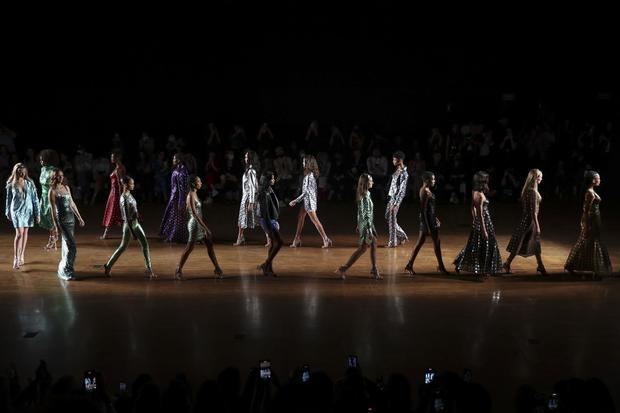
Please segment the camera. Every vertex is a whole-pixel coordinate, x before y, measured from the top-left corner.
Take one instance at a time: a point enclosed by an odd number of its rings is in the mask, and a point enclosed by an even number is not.
[[[351,368],[357,368],[359,367],[359,363],[358,358],[356,355],[349,355],[348,358],[348,367]]]
[[[303,366],[301,375],[301,379],[303,383],[307,383],[310,379],[310,370],[308,365],[307,364]]]
[[[435,376],[435,372],[432,368],[428,368],[425,372],[425,378],[424,383],[427,384],[432,384],[434,380]]]
[[[270,380],[272,375],[271,372],[271,362],[268,360],[262,360],[259,365],[260,367],[260,378],[264,380]]]
[[[551,397],[550,397],[548,402],[548,406],[547,406],[549,411],[555,411],[558,409],[558,405],[559,399],[557,394],[556,393],[552,393]]]
[[[99,373],[94,370],[88,370],[84,373],[83,382],[84,390],[87,392],[93,392],[97,390],[97,387],[99,379]]]

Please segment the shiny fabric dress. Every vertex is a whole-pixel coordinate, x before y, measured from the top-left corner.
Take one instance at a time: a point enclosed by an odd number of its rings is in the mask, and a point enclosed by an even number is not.
[[[357,221],[358,230],[360,238],[359,241],[359,245],[370,245],[376,237],[377,233],[374,224],[374,206],[369,191],[367,191],[358,202]]]
[[[106,263],[106,267],[111,268],[126,249],[131,239],[133,233],[137,239],[141,246],[144,258],[145,268],[150,270],[151,266],[150,252],[147,238],[144,231],[139,222],[138,216],[137,202],[130,192],[129,194],[122,194],[120,198],[120,209],[123,221],[123,230],[121,243],[117,249]]]
[[[313,173],[311,172],[304,176],[302,184],[302,191],[299,197],[294,200],[295,203],[300,203],[303,199],[304,203],[304,209],[308,212],[313,212],[317,211],[317,186],[316,179]]]
[[[39,226],[47,230],[51,230],[53,228],[52,209],[49,200],[49,192],[51,184],[51,178],[54,168],[53,166],[46,165],[41,168],[39,182],[41,186],[41,194],[39,211],[40,209],[40,219]]]
[[[393,247],[397,246],[402,241],[408,240],[407,235],[397,222],[397,217],[400,205],[405,197],[408,178],[408,174],[406,168],[396,170],[391,177],[390,186],[388,194],[389,198],[386,208],[385,217],[388,222],[388,227],[389,237],[388,246]]]
[[[39,217],[39,203],[34,183],[26,179],[24,182],[24,186],[23,190],[19,189],[13,184],[7,184],[6,189],[6,203],[5,214],[11,217],[14,228],[29,228],[34,226],[37,217]]]
[[[171,193],[160,227],[159,234],[166,242],[178,242],[185,243],[188,239],[188,231],[187,229],[188,217],[186,205],[186,200],[188,188],[188,175],[187,170],[184,165],[179,165],[173,171],[171,177]]]
[[[431,237],[436,238],[438,235],[439,227],[437,226],[436,207],[436,202],[435,195],[431,193],[428,197],[425,210],[420,212],[419,217],[419,227],[420,231],[424,234],[428,234],[430,232]]]
[[[110,174],[110,190],[105,209],[104,214],[102,225],[103,227],[108,228],[114,225],[121,224],[122,222],[122,218],[119,205],[120,199],[119,176],[115,171]]]
[[[488,235],[488,239],[484,239],[482,231],[482,226],[481,217],[477,214],[473,221],[472,228],[467,243],[457,256],[454,262],[455,268],[459,271],[465,271],[477,274],[496,274],[502,272],[502,262],[489,209],[489,200],[484,200],[482,208],[482,214]]]
[[[257,225],[257,194],[258,184],[256,170],[250,165],[243,175],[242,180],[242,198],[240,204],[238,219],[238,226],[243,229],[249,228],[252,229]],[[253,209],[248,209],[248,204],[253,204]]]
[[[607,248],[601,241],[601,232],[602,224],[600,212],[600,206],[601,198],[595,193],[587,192],[582,215],[582,228],[580,234],[576,243],[572,249],[565,264],[565,269],[571,271],[591,271],[597,274],[608,274],[612,272],[612,268]],[[586,234],[586,228],[589,228],[589,234]],[[590,204],[589,210],[586,206]]]
[[[542,198],[538,192],[534,190],[528,190],[522,201],[522,213],[520,221],[518,225],[513,232],[512,236],[506,250],[512,254],[527,257],[541,254],[541,246],[540,237],[535,235],[535,228],[534,217],[538,214],[540,203]]]
[[[206,235],[203,229],[193,214],[189,213],[189,219],[187,225],[189,236],[189,241],[199,241],[204,239]],[[202,219],[203,216],[202,211],[202,202],[197,198],[195,205],[196,215]]]
[[[61,253],[61,259],[58,268],[58,277],[64,280],[71,280],[75,278],[74,265],[77,251],[74,234],[75,222],[74,214],[71,208],[71,197],[70,193],[62,194],[56,192],[56,209],[59,226],[58,230],[62,238]]]

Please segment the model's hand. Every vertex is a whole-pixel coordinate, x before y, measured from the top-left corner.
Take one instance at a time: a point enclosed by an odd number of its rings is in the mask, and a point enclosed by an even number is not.
[[[296,206],[294,205],[296,204],[295,201],[291,201],[289,204],[290,207]]]
[[[6,216],[9,221],[11,221],[11,217],[10,214],[7,214]]]
[[[398,208],[398,207],[397,205],[393,205],[391,208],[391,212],[396,212]]]
[[[484,239],[487,240],[488,240],[488,232],[485,230],[487,229],[483,230],[482,234]]]
[[[79,225],[80,227],[84,227],[85,226],[85,222],[80,216],[78,219]]]
[[[54,238],[58,239],[59,232],[57,227],[55,226],[54,226],[51,232],[54,237]]]
[[[35,220],[35,221],[38,225],[40,222],[40,218],[38,215]]]
[[[437,217],[436,220],[436,225],[438,228],[441,227],[441,223],[439,219]]]
[[[541,232],[540,228],[536,228],[535,231],[535,235],[536,237],[540,237],[541,233]]]
[[[247,205],[247,209],[249,210],[253,210],[254,208],[254,204],[252,203],[248,203]]]

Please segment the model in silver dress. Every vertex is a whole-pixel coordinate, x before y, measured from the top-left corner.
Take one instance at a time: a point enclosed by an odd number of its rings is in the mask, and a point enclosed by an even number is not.
[[[527,257],[534,255],[537,261],[537,272],[544,276],[548,275],[547,274],[541,258],[540,226],[538,218],[540,205],[542,198],[538,190],[538,186],[542,181],[543,173],[537,169],[531,169],[521,192],[522,214],[519,223],[513,232],[512,236],[506,249],[510,254],[503,266],[504,271],[509,275],[511,272],[511,264],[516,255]]]
[[[301,234],[304,226],[306,215],[308,215],[319,233],[323,241],[323,248],[329,248],[332,244],[331,239],[327,236],[323,227],[317,215],[317,185],[316,180],[319,175],[319,171],[317,162],[314,156],[310,155],[305,155],[302,162],[304,170],[304,175],[301,194],[295,199],[288,204],[292,207],[303,201],[303,205],[299,210],[298,219],[295,237],[290,247],[299,247],[302,245],[301,238]]]
[[[405,196],[407,187],[408,175],[407,169],[404,165],[405,154],[401,151],[396,151],[393,155],[393,165],[397,168],[392,175],[388,195],[389,199],[386,208],[385,215],[388,225],[389,240],[386,247],[393,248],[405,243],[408,239],[407,235],[397,222],[397,217],[400,206]]]
[[[69,187],[64,184],[64,175],[61,170],[55,169],[52,175],[49,196],[54,226],[53,230],[56,237],[60,234],[62,236],[61,257],[58,268],[58,277],[67,281],[76,279],[74,265],[77,252],[76,244],[74,235],[75,221],[75,217],[82,228],[85,224],[72,198]]]
[[[40,222],[39,204],[35,185],[33,181],[29,178],[26,166],[21,163],[16,163],[13,168],[12,173],[6,184],[6,203],[5,214],[8,220],[11,221],[15,229],[13,269],[18,269],[25,264],[24,254],[28,238],[28,234],[29,228]]]
[[[183,280],[182,270],[197,241],[202,241],[206,247],[209,256],[214,266],[214,273],[218,279],[223,277],[223,272],[219,265],[215,254],[212,234],[206,225],[203,219],[202,208],[202,201],[197,197],[197,192],[202,186],[202,182],[200,178],[192,174],[189,178],[189,192],[186,198],[186,206],[190,217],[187,223],[187,227],[189,235],[188,241],[186,247],[181,256],[175,272],[175,279],[179,280]]]
[[[130,241],[132,236],[137,239],[141,246],[144,259],[146,275],[151,279],[156,278],[156,276],[153,272],[148,241],[144,231],[139,221],[139,217],[136,200],[131,193],[135,185],[133,178],[125,174],[121,179],[122,192],[119,200],[121,215],[123,220],[122,237],[122,242],[104,266],[105,275],[109,277],[113,266],[118,259],[126,249]]]
[[[247,151],[244,156],[245,171],[242,177],[242,195],[238,217],[238,234],[236,242],[232,245],[237,246],[244,245],[246,242],[244,234],[245,229],[252,229],[258,226],[258,204],[257,200],[258,192],[258,183],[257,172],[259,165],[258,155],[253,151]],[[266,247],[270,246],[270,240],[268,234],[266,234]]]

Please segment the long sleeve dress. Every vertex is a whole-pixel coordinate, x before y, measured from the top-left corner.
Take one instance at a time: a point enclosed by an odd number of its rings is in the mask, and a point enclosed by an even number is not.
[[[304,176],[302,184],[302,192],[293,202],[298,203],[304,200],[304,209],[308,212],[313,212],[317,211],[317,186],[316,179],[313,173],[311,172]]]
[[[358,202],[357,221],[358,231],[360,239],[359,240],[359,245],[371,245],[377,234],[374,224],[374,205],[368,190]]]
[[[242,180],[242,198],[240,204],[238,219],[238,226],[243,229],[250,228],[254,228],[257,224],[256,220],[257,214],[257,196],[258,184],[256,170],[250,165],[243,175]],[[253,209],[248,209],[249,204],[253,205]]]
[[[6,203],[5,214],[11,218],[14,228],[29,228],[34,226],[36,220],[39,216],[39,203],[35,185],[29,180],[25,178],[23,189],[19,189],[15,184],[7,184],[6,189]]]
[[[188,175],[187,170],[184,165],[178,165],[172,173],[171,178],[171,193],[160,227],[159,235],[167,242],[178,242],[185,243],[188,239],[188,232],[187,228],[188,216],[186,205],[186,199],[188,188]]]

